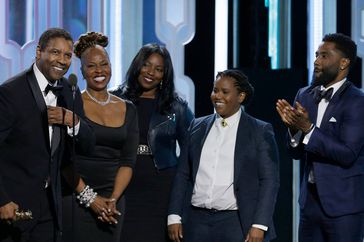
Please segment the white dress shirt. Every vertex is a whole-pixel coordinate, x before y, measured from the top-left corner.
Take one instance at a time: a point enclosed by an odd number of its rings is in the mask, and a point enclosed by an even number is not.
[[[42,93],[45,102],[47,106],[53,106],[53,107],[57,106],[57,96],[54,95],[51,91],[46,94],[45,93],[45,89],[49,83],[48,81],[43,74],[38,68],[36,63],[34,63],[33,68],[34,73],[38,84]],[[53,126],[52,125],[48,125],[49,131],[49,135],[50,145],[52,141],[53,130]],[[79,130],[80,125],[79,121],[75,127],[75,135],[77,135]],[[67,132],[71,137],[73,132],[72,128],[67,127]],[[52,85],[57,85],[57,81],[53,84],[49,84]]]
[[[202,149],[199,166],[196,177],[191,202],[193,206],[210,209],[223,210],[237,210],[237,204],[234,192],[233,180],[234,176],[234,155],[237,130],[241,114],[240,108],[235,114],[225,119],[227,124],[224,128],[221,123],[223,119],[217,114],[215,121],[208,134]]]
[[[238,126],[241,115],[241,110],[240,109],[235,114],[225,119],[227,124],[224,128],[221,123],[222,123],[223,118],[216,114],[216,119],[209,132],[204,143],[201,154],[199,166],[197,173],[191,200],[191,204],[194,206],[208,209],[225,210],[238,210],[237,202],[234,192],[234,185],[233,181],[234,177],[234,160],[235,146]],[[168,225],[177,223],[181,223],[181,217],[178,215],[172,214],[168,216]],[[251,226],[267,231],[269,227],[262,225],[254,224]]]
[[[315,128],[316,127],[320,127],[322,120],[326,110],[329,103],[326,99],[322,98],[318,105],[317,117],[316,121],[315,126],[309,133],[305,135],[303,140],[302,143],[307,145]],[[332,96],[337,92],[339,88],[343,85],[346,80],[346,78],[344,78],[344,79],[326,88],[320,85],[320,89],[325,91],[330,88],[333,88],[333,91]],[[292,137],[291,133],[291,140],[290,145],[295,148],[298,144],[302,134],[302,132],[300,131]],[[311,184],[315,182],[313,170],[311,168],[309,175],[308,180]]]

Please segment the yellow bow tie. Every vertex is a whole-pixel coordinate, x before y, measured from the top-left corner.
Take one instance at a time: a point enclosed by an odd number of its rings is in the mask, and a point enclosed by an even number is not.
[[[225,119],[222,119],[221,122],[222,127],[226,127],[228,124]]]

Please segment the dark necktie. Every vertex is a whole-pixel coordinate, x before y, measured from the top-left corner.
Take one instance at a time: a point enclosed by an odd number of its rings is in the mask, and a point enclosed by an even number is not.
[[[50,90],[57,98],[59,96],[61,89],[62,91],[63,86],[59,85],[55,85],[53,86],[49,84],[48,84],[45,89],[44,91],[46,96]]]
[[[323,99],[327,99],[325,100],[330,101],[333,93],[333,88],[330,88],[326,90],[320,90],[320,87],[317,87],[314,92],[314,99],[316,103],[321,103],[319,102]]]

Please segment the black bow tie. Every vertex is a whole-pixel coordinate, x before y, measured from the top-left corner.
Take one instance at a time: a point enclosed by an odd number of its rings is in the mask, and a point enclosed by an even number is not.
[[[59,96],[61,89],[62,91],[63,86],[59,85],[55,85],[53,86],[49,84],[48,84],[45,89],[44,91],[46,96],[50,90],[54,95],[58,97],[58,94]]]
[[[326,90],[320,90],[320,87],[316,87],[318,88],[315,88],[314,93],[314,99],[316,103],[321,103],[319,102],[323,99],[327,99],[325,100],[330,101],[333,93],[333,88],[330,88]]]

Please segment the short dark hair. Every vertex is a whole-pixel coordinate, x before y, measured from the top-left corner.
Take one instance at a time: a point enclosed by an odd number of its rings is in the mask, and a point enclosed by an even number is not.
[[[216,79],[223,77],[229,77],[233,79],[235,87],[236,87],[239,93],[244,92],[245,94],[245,98],[243,102],[242,101],[242,105],[246,105],[250,103],[253,97],[254,93],[254,88],[249,81],[248,77],[240,70],[236,69],[228,69],[218,73],[216,76]]]
[[[125,81],[122,87],[124,96],[133,102],[138,102],[139,98],[143,91],[141,86],[138,81],[139,74],[143,66],[147,60],[151,55],[155,53],[159,54],[162,58],[164,62],[164,70],[162,84],[157,93],[158,98],[158,102],[157,109],[159,113],[165,113],[171,109],[172,102],[176,99],[177,96],[175,92],[174,79],[174,71],[171,58],[169,52],[165,47],[155,43],[150,43],[143,46],[136,55],[132,61],[128,70],[127,71]]]
[[[351,68],[354,64],[356,60],[357,54],[357,46],[353,40],[349,37],[343,34],[339,33],[332,33],[324,36],[322,40],[324,42],[331,42],[335,44],[336,49],[337,49],[342,53],[344,57],[349,59]]]
[[[38,44],[38,46],[41,51],[45,49],[47,45],[50,40],[56,38],[60,38],[60,37],[70,41],[73,43],[73,41],[72,37],[69,32],[61,28],[50,28],[43,32],[39,39]]]

